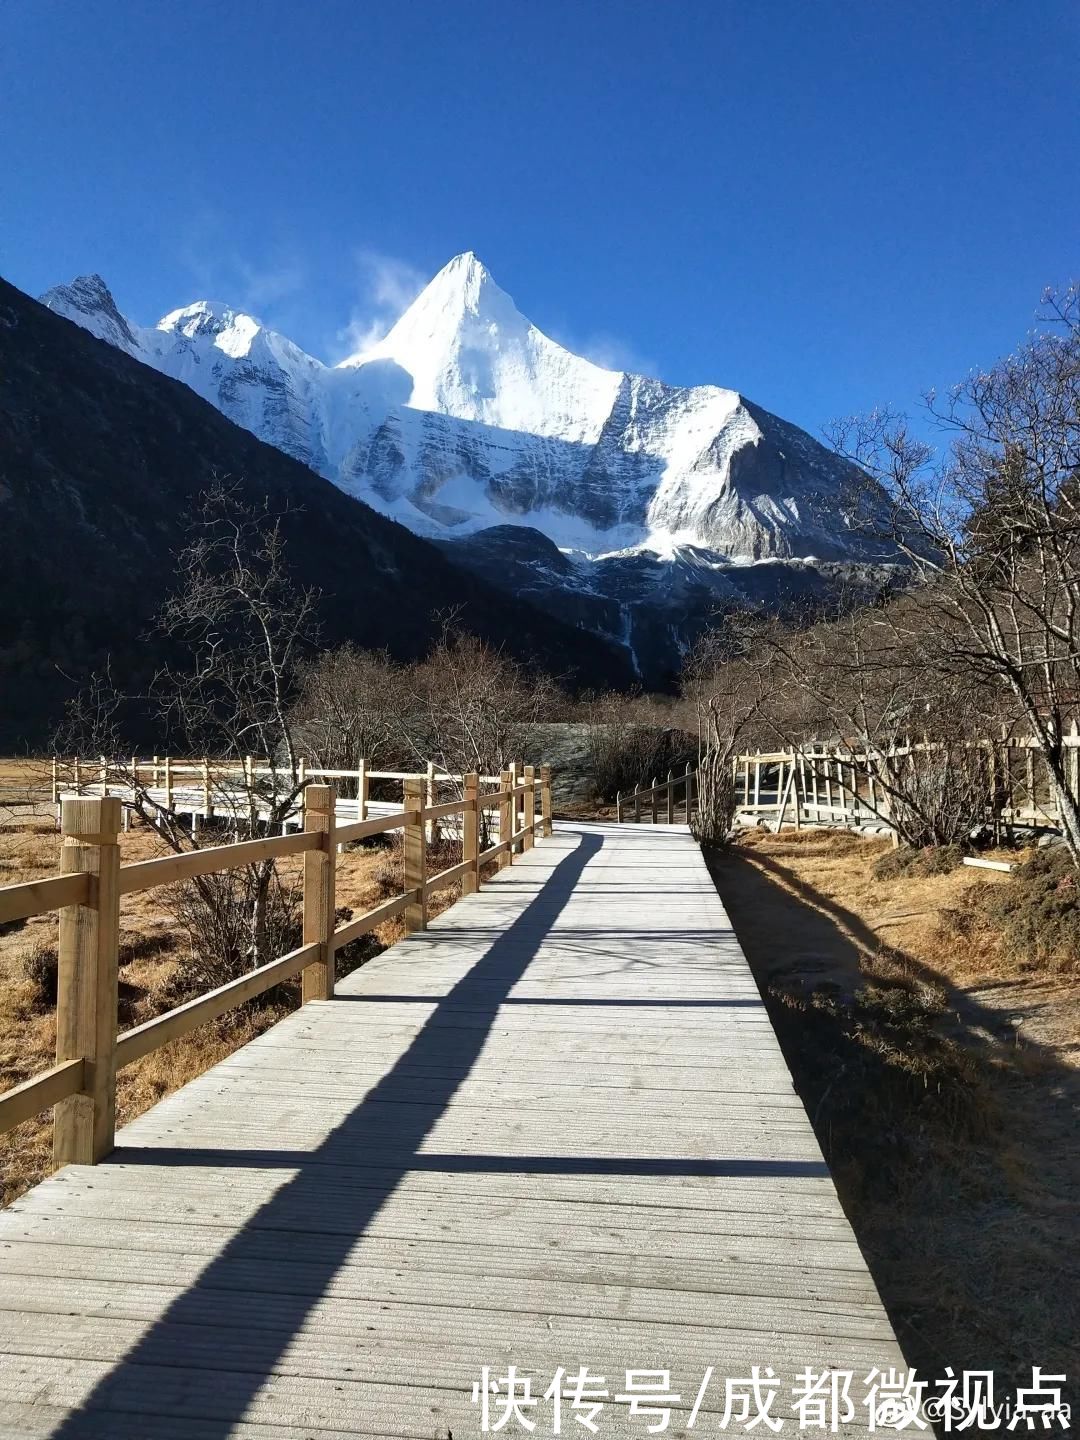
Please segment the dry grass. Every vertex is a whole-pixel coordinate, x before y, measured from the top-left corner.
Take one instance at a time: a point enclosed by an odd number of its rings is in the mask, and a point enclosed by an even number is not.
[[[994,916],[1014,880],[993,874],[974,886],[970,869],[919,874],[919,865],[882,880],[873,873],[888,844],[845,834],[809,832],[745,836],[731,852],[710,857],[717,883],[758,980],[853,1225],[910,1360],[923,1372],[993,1367],[1003,1382],[1027,1382],[1032,1364],[1074,1371],[1080,1307],[1075,1256],[1080,1238],[1080,1117],[1080,981],[1039,967],[1003,938]]]
[[[55,1051],[55,957],[57,918],[53,913],[0,929],[0,1091],[51,1066]],[[117,1101],[118,1123],[123,1124],[270,1027],[298,1005],[298,985],[293,981],[176,1041],[119,1072]],[[156,1016],[192,996],[177,992],[177,968],[185,940],[163,903],[163,891],[149,891],[122,898],[121,907],[119,1026],[122,1030]],[[0,819],[0,884],[13,884],[57,873],[61,840],[46,807],[29,808],[9,808]],[[352,847],[337,859],[337,898],[340,922],[402,892],[402,858],[400,836],[389,843]],[[0,1137],[0,1203],[8,1203],[48,1173],[51,1167],[51,1114],[46,1112]],[[384,923],[338,956],[341,975],[404,936],[401,918]],[[137,829],[121,836],[121,857],[124,864],[163,853],[160,841],[148,831]],[[457,863],[460,848],[441,842],[429,852],[429,874]],[[429,913],[438,915],[460,896],[460,883],[433,895]],[[280,865],[286,877],[298,882],[303,857],[290,857]]]

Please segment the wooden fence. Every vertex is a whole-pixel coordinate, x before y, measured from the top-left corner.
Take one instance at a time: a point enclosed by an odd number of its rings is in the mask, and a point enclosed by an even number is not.
[[[634,791],[625,795],[620,791],[616,797],[616,816],[618,823],[631,818],[636,823],[641,823],[644,806],[651,823],[676,823],[678,809],[683,809],[683,822],[689,825],[696,792],[696,771],[688,763],[683,774],[676,774],[670,769],[665,780],[653,779],[650,786],[635,786]],[[678,799],[678,790],[682,787],[682,799]]]
[[[56,1065],[0,1095],[0,1133],[54,1106],[54,1163],[96,1163],[114,1147],[116,1071],[155,1049],[298,974],[304,1002],[333,996],[335,952],[392,917],[403,916],[407,933],[426,928],[429,896],[460,880],[463,895],[480,889],[482,867],[492,861],[501,869],[551,831],[551,768],[514,767],[493,778],[497,790],[481,788],[492,780],[474,773],[461,777],[462,796],[442,803],[429,803],[429,775],[402,775],[403,801],[399,810],[339,824],[334,784],[305,784],[302,830],[120,865],[119,842],[123,804],[120,794],[61,796],[62,845],[59,876],[0,888],[0,925],[59,910],[59,946]],[[120,897],[204,875],[240,869],[250,863],[303,854],[303,944],[293,950],[212,991],[122,1033],[117,1032]],[[403,832],[403,893],[335,929],[335,858],[344,844],[399,829]],[[425,828],[451,817],[460,819],[463,861],[429,877]],[[482,816],[493,809],[498,815],[498,842],[481,851]]]
[[[920,773],[949,760],[950,750],[944,742],[907,740],[876,755],[847,745],[814,741],[784,750],[744,752],[732,760],[736,817],[799,828],[803,825],[878,826],[891,831],[892,798],[882,777],[887,763],[892,790],[917,787]],[[999,739],[981,738],[967,742],[964,748],[980,757],[984,802],[974,822],[989,825],[996,834],[1012,827],[1054,827],[1059,819],[1053,791],[1038,742],[1030,738],[1005,735]],[[617,820],[673,822],[679,802],[673,802],[673,787],[684,786],[684,816],[688,824],[697,787],[696,776],[689,765],[685,776],[669,776],[617,798]],[[1080,735],[1075,728],[1062,739],[1069,756],[1069,785],[1074,796],[1080,797]]]
[[[339,824],[367,819],[370,815],[400,810],[404,782],[417,778],[425,784],[426,805],[435,806],[441,792],[451,789],[460,792],[465,776],[439,771],[431,761],[423,771],[375,770],[362,758],[355,769],[330,769],[312,766],[301,756],[294,776],[292,769],[247,756],[240,763],[213,759],[179,760],[169,756],[85,759],[53,757],[51,764],[51,793],[59,825],[61,800],[67,796],[119,796],[123,804],[123,824],[127,829],[137,797],[169,812],[189,818],[193,834],[203,824],[215,821],[267,821],[283,795],[295,788],[298,796],[279,821],[282,833],[303,829],[303,796],[308,782],[335,783],[335,812]],[[372,784],[382,791],[398,790],[392,799],[372,800]],[[499,775],[480,775],[481,784],[498,784]],[[509,766],[516,778],[523,774],[524,767],[517,761]]]
[[[843,745],[816,742],[776,752],[751,752],[736,756],[733,767],[737,815],[774,821],[778,828],[786,824],[878,825],[889,828],[893,800],[882,779],[886,764],[893,790],[916,791],[923,771],[928,784],[934,784],[932,766],[940,770],[953,753],[945,742],[907,740],[878,754]],[[1054,794],[1038,742],[1030,738],[1005,735],[999,739],[985,737],[965,742],[964,750],[979,757],[983,802],[973,821],[990,826],[996,832],[1012,827],[1054,827],[1059,819]],[[1072,795],[1080,795],[1080,736],[1075,730],[1062,739],[1069,756],[1068,773]]]

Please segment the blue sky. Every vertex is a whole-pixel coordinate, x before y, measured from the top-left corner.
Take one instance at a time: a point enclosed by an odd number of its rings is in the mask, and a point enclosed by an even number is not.
[[[675,383],[724,383],[817,433],[830,418],[884,403],[906,405],[1012,347],[1031,325],[1042,287],[1080,276],[1080,5],[1062,0],[740,0],[533,0],[414,0],[394,6],[346,0],[144,3],[140,0],[5,0],[0,6],[0,138],[5,156],[0,205],[0,273],[31,294],[90,270],[104,274],[125,313],[144,323],[196,298],[224,299],[250,310],[322,358],[340,359],[355,336],[390,320],[415,287],[455,253],[473,248],[528,317],[551,335],[605,362],[645,369]]]

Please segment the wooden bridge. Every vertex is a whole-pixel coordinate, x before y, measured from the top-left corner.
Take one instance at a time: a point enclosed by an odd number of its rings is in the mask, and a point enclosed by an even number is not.
[[[330,1436],[462,1437],[481,1433],[483,1379],[493,1426],[515,1366],[519,1408],[502,1433],[558,1434],[549,1389],[560,1368],[571,1378],[587,1365],[599,1436],[644,1435],[670,1405],[669,1435],[712,1434],[723,1424],[727,1381],[759,1373],[778,1390],[771,1413],[798,1434],[790,1399],[798,1372],[903,1370],[904,1362],[783,1059],[758,992],[696,845],[684,826],[546,825],[530,821],[539,841],[447,911],[121,1130],[102,1164],[68,1164],[0,1215],[0,1434],[72,1440],[318,1440]],[[645,1381],[626,1370],[670,1371],[668,1399],[630,1402]],[[563,1401],[561,1431],[588,1436],[589,1405]],[[856,1411],[838,1433],[863,1434],[867,1416],[852,1388]]]

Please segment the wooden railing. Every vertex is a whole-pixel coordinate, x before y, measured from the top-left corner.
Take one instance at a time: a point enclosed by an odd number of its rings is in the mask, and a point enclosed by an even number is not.
[[[440,804],[426,804],[427,775],[404,775],[402,809],[339,826],[333,785],[306,784],[302,831],[200,849],[121,866],[120,860],[121,797],[113,795],[73,796],[62,799],[60,875],[0,888],[0,924],[59,910],[56,1065],[0,1095],[0,1134],[50,1107],[54,1107],[54,1163],[96,1163],[114,1144],[116,1072],[157,1048],[299,974],[303,1002],[333,998],[336,951],[391,918],[403,915],[407,934],[426,928],[430,895],[460,880],[463,896],[479,890],[483,865],[493,861],[501,869],[552,831],[551,768],[524,766],[519,780],[516,767],[489,779],[474,773],[462,777],[462,797]],[[303,854],[303,926],[301,946],[240,977],[127,1031],[117,1034],[120,897],[261,861]],[[399,829],[403,831],[403,893],[335,929],[335,887],[338,850],[349,842]],[[425,827],[450,816],[461,816],[462,862],[429,876]],[[498,842],[480,851],[481,816],[494,808],[499,816]],[[498,784],[494,791],[482,790],[482,782]]]
[[[874,753],[852,745],[814,741],[780,751],[743,753],[732,762],[737,813],[774,822],[778,829],[785,824],[881,825],[890,829],[891,792],[918,786],[919,772],[946,762],[956,749],[940,741],[907,739]],[[980,737],[964,741],[961,749],[980,760],[984,801],[979,821],[994,826],[1053,826],[1058,820],[1057,806],[1038,742],[1030,737],[1005,735],[1000,738]],[[1080,735],[1075,727],[1061,739],[1068,758],[1069,787],[1074,796],[1080,795]]]
[[[60,801],[68,795],[119,795],[124,803],[125,829],[138,796],[174,814],[190,817],[193,833],[200,823],[239,817],[269,819],[271,802],[297,789],[296,803],[274,807],[282,831],[303,828],[303,796],[309,781],[334,782],[339,788],[337,811],[357,820],[367,819],[372,806],[385,811],[386,801],[371,801],[372,783],[382,782],[382,792],[417,778],[424,783],[427,806],[435,806],[440,788],[462,786],[465,775],[441,771],[430,761],[423,771],[374,770],[364,758],[352,769],[317,767],[300,758],[295,770],[247,755],[241,762],[209,759],[185,760],[156,755],[151,758],[127,757],[53,757],[51,763],[51,797],[59,815]],[[498,784],[499,775],[480,775],[481,784]],[[517,761],[511,768],[517,777],[523,772]]]
[[[892,817],[893,796],[917,785],[921,775],[956,752],[942,741],[906,739],[878,753],[838,742],[811,741],[784,750],[743,752],[731,760],[736,816],[768,822],[778,828],[788,825],[878,826],[896,835]],[[1006,734],[999,738],[979,737],[963,742],[962,749],[979,757],[984,802],[977,818],[996,832],[1011,826],[1055,826],[1059,819],[1053,790],[1037,740]],[[616,819],[673,823],[679,809],[678,787],[683,787],[682,807],[687,824],[691,819],[697,786],[696,773],[688,764],[685,775],[672,775],[617,796]],[[1069,787],[1074,797],[1080,797],[1080,734],[1076,725],[1061,740],[1066,753]]]
[[[665,781],[654,778],[650,786],[636,786],[633,792],[624,795],[620,790],[616,798],[616,816],[618,823],[630,819],[641,824],[643,807],[647,810],[650,823],[675,823],[678,809],[683,807],[685,824],[690,824],[696,792],[696,772],[688,763],[681,775],[669,770]],[[682,801],[678,799],[678,788],[682,786]]]

